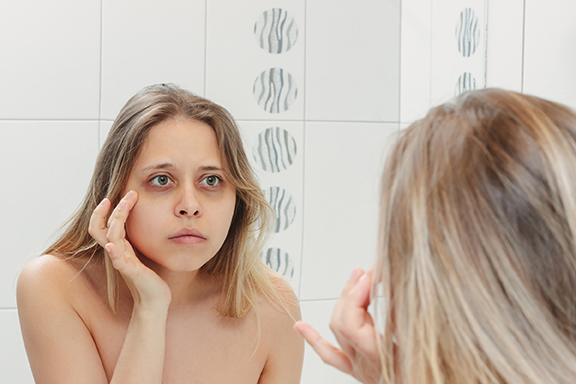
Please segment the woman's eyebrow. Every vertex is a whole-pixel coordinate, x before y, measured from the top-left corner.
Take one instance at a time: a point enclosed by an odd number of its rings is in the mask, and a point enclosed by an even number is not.
[[[176,165],[172,163],[161,163],[159,164],[155,164],[142,168],[142,172],[153,170],[172,169],[176,168]],[[213,165],[207,165],[203,166],[200,166],[198,169],[202,171],[223,171],[223,168],[219,166]]]
[[[154,164],[146,167],[142,169],[142,172],[145,172],[151,170],[171,169],[177,167],[172,163],[162,163],[158,164]]]
[[[200,165],[199,170],[206,171],[223,171],[223,168],[218,166],[214,166],[208,165],[210,166],[201,166]]]

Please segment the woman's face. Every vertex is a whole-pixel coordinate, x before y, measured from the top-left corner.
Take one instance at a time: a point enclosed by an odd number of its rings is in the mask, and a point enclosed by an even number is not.
[[[150,131],[129,177],[125,192],[132,190],[138,191],[138,201],[130,213],[126,223],[127,236],[135,249],[154,262],[172,271],[192,271],[197,270],[213,257],[223,244],[229,230],[234,211],[236,194],[235,189],[224,176],[222,161],[215,133],[212,127],[202,122],[180,118],[165,120],[153,127]]]

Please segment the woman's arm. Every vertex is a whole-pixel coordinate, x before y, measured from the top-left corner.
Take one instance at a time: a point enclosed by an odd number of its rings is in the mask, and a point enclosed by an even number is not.
[[[18,305],[23,335],[36,383],[108,383],[97,348],[87,327],[67,299],[66,284],[71,278],[64,273],[65,268],[57,268],[54,263],[62,260],[47,255],[29,264],[20,275],[18,285]],[[125,237],[124,224],[130,211],[137,201],[137,195],[128,193],[111,215],[108,229],[105,224],[105,218],[110,208],[110,201],[104,200],[95,211],[91,220],[90,234],[109,252],[114,266],[122,275],[134,298],[133,312],[122,348],[110,384],[146,383],[161,384],[165,349],[165,332],[168,307],[171,299],[169,287],[160,277],[139,261]]]
[[[46,255],[31,261],[19,275],[17,287],[17,301],[19,318],[23,337],[30,365],[37,384],[54,383],[72,383],[103,384],[108,382],[95,342],[83,321],[68,301],[65,284],[74,276],[72,268],[67,268],[62,260],[54,256]]]
[[[300,309],[298,304],[288,304],[287,308],[290,312],[289,314],[284,311],[279,310],[274,306],[268,303],[262,306],[262,317],[263,337],[267,337],[269,341],[269,346],[270,353],[260,378],[257,384],[300,384],[304,353],[304,340],[292,329],[294,322],[301,319]],[[280,289],[283,295],[286,296],[286,302],[293,303],[298,303],[296,296],[288,284],[282,281]]]

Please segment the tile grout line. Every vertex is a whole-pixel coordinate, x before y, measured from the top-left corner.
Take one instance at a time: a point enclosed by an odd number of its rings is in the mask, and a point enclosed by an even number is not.
[[[307,43],[307,1],[304,0],[304,34],[303,38],[304,52],[304,63],[303,86],[303,124],[302,147],[303,145],[302,154],[302,226],[301,248],[300,259],[300,266],[298,286],[298,297],[302,296],[301,295],[302,279],[304,246],[305,228],[305,212],[305,165],[306,131],[307,122],[306,117],[306,86],[307,58],[306,53]]]
[[[302,122],[304,121],[310,123],[343,123],[347,124],[351,123],[364,124],[387,124],[410,123],[409,121],[373,121],[365,120],[367,121],[357,120],[313,120],[291,119],[282,120],[270,119],[235,119],[236,121],[243,122],[272,122],[276,123],[289,122]],[[77,121],[96,122],[107,121],[112,123],[115,119],[96,118],[90,119],[68,118],[0,118],[0,122],[8,122],[12,121],[16,122],[25,121],[35,122],[50,121],[64,121],[73,122]]]
[[[299,299],[299,302],[321,302],[332,301],[336,301],[340,298],[337,297],[335,298],[328,298],[310,299]]]
[[[207,17],[208,9],[208,0],[205,0],[205,23],[204,34],[205,32],[204,39],[204,89],[204,93],[203,97],[207,98],[207,33],[208,15]]]
[[[98,151],[101,146],[101,131],[102,109],[102,83],[103,77],[102,73],[103,69],[103,1],[105,0],[100,0],[100,60],[99,83],[99,90],[98,113],[98,139],[97,137]]]
[[[433,40],[434,26],[433,22],[434,18],[433,16],[434,12],[434,0],[431,0],[430,7],[430,35],[429,58],[429,64],[430,62],[429,71],[429,97],[428,108],[430,108],[432,101],[432,70],[433,64],[432,66],[433,56]]]
[[[525,29],[526,23],[526,0],[524,0],[523,3],[523,15],[522,36],[522,57],[521,78],[521,93],[524,93],[524,71],[525,61],[524,63],[525,55],[525,39],[526,27]]]
[[[488,50],[489,18],[489,13],[490,7],[489,9],[490,0],[485,0],[485,24],[484,33],[485,31],[484,38],[484,88],[486,88],[488,84],[487,80],[488,78]]]
[[[402,118],[401,113],[402,101],[401,97],[402,93],[402,39],[402,0],[400,0],[399,3],[399,66],[398,75],[399,73],[398,82],[398,121],[399,119],[398,126],[398,131],[400,131],[400,122]]]

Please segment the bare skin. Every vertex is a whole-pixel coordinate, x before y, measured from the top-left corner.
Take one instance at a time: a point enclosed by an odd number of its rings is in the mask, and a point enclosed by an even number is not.
[[[218,278],[201,274],[197,270],[214,255],[226,237],[234,205],[235,191],[223,176],[220,156],[213,132],[209,126],[195,121],[168,120],[153,128],[128,180],[127,193],[106,224],[104,219],[111,207],[106,199],[96,209],[92,218],[90,233],[109,252],[114,265],[122,276],[117,312],[113,313],[107,303],[105,270],[100,263],[92,263],[83,270],[86,260],[65,260],[57,255],[46,255],[33,261],[25,267],[18,281],[18,306],[24,340],[36,383],[232,383],[299,383],[303,354],[302,340],[291,329],[295,319],[300,319],[299,308],[292,308],[290,315],[261,299],[259,305],[261,324],[260,345],[256,345],[258,327],[253,308],[241,319],[224,318],[214,309],[222,288]],[[174,234],[183,228],[194,228],[203,234],[174,241]]]

